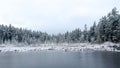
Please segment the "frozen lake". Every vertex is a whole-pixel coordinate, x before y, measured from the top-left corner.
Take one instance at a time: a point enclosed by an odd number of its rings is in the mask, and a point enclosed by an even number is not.
[[[71,52],[55,51],[40,51],[38,52],[22,52],[18,53],[14,52],[8,52],[0,53],[0,68],[120,68],[120,53],[116,52],[107,52],[103,51],[87,52]]]

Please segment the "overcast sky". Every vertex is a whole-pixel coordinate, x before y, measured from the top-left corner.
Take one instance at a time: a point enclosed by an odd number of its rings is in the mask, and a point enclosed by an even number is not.
[[[98,21],[101,17],[105,15],[109,12],[110,12],[113,7],[117,7],[118,11],[120,8],[120,0],[0,0],[0,24],[3,24],[7,25],[11,24],[16,27],[21,27],[34,30],[38,30],[40,31],[50,33],[48,34],[55,33],[65,33],[63,32],[74,30],[76,28],[78,28],[83,29],[85,24],[87,24],[89,28],[94,22],[94,21]]]

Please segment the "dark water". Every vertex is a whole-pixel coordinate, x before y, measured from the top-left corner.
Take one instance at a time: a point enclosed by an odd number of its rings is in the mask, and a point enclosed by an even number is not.
[[[11,53],[13,52],[5,53],[0,53],[0,68],[120,68],[120,53],[114,52],[69,52],[53,51],[43,51],[41,52],[33,52],[17,53]]]

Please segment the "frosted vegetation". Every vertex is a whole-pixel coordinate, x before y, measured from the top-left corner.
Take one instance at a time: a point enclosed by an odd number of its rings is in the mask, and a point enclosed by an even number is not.
[[[97,44],[83,43],[65,44],[67,43],[59,44],[40,44],[38,47],[37,43],[35,46],[35,44],[33,45],[31,44],[30,46],[26,46],[22,47],[24,46],[21,47],[15,46],[11,44],[12,45],[7,46],[3,44],[2,46],[1,44],[0,51],[1,52],[20,52],[35,51],[41,51],[45,50],[48,51],[52,50],[63,51],[67,52],[68,51],[76,52],[81,51],[113,51],[120,52],[120,49],[119,44],[115,44],[114,42],[114,44],[109,42],[107,42],[103,44]]]
[[[63,34],[60,34],[60,33],[56,35],[50,35],[46,33],[38,31],[34,31],[21,28],[16,28],[10,24],[9,26],[4,25],[0,25],[0,51],[5,51],[3,52],[10,51],[28,51],[49,50],[57,50],[72,51],[76,51],[93,50],[100,50],[115,51],[119,51],[120,49],[120,44],[119,46],[120,38],[120,15],[116,8],[113,8],[112,11],[105,16],[102,17],[96,25],[96,22],[94,22],[93,26],[90,27],[90,29],[87,29],[87,25],[84,26],[84,30],[82,32],[82,30],[78,28],[70,32],[67,32]],[[107,41],[107,45],[106,43]]]

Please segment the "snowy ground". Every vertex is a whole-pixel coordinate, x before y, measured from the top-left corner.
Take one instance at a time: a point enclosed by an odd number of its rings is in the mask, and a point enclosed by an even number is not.
[[[100,51],[113,51],[120,52],[120,50],[118,50],[112,47],[114,46],[118,46],[119,48],[120,45],[119,44],[115,44],[108,42],[107,42],[103,44],[97,44],[83,43],[69,44],[42,44],[38,46],[37,45],[33,47],[33,45],[29,46],[19,47],[17,47],[13,45],[5,46],[7,45],[0,45],[0,52],[10,52],[8,51],[13,52],[19,52],[34,51],[49,50],[61,50],[66,52],[67,51],[97,51],[95,50]]]

